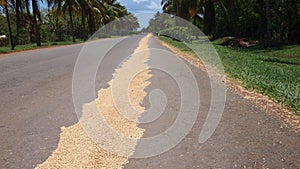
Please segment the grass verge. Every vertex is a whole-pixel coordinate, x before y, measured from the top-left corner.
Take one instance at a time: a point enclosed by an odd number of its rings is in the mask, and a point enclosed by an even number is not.
[[[230,48],[219,45],[215,43],[214,46],[218,53],[222,61],[226,73],[229,77],[237,79],[243,82],[244,87],[255,90],[270,97],[277,101],[294,109],[299,116],[300,114],[300,46],[286,46],[279,49],[265,49],[257,47],[243,49],[239,48]],[[159,37],[160,39],[173,46],[185,52],[194,53],[184,43],[176,41],[166,37]],[[193,42],[193,46],[197,46],[197,42]]]
[[[42,43],[42,46],[41,47],[37,47],[36,44],[17,45],[15,48],[15,50],[11,50],[11,47],[10,46],[0,47],[0,54],[10,53],[13,52],[29,50],[34,49],[43,48],[53,46],[68,45],[80,43],[84,42],[83,40],[79,39],[74,43],[71,41],[54,42],[50,42]]]

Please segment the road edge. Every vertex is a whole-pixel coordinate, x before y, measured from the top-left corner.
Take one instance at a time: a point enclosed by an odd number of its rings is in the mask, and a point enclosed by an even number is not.
[[[275,101],[271,98],[267,96],[262,94],[255,90],[250,90],[243,87],[243,83],[240,81],[226,76],[226,82],[227,88],[231,91],[252,102],[267,113],[270,114],[275,115],[283,120],[284,124],[284,125],[280,126],[280,128],[289,127],[290,124],[290,126],[295,132],[299,133],[300,131],[300,116],[297,115],[295,111],[288,107],[280,103]],[[203,63],[197,56],[186,52],[184,52],[177,48],[161,40],[157,37],[156,38],[161,44],[169,49],[173,52],[179,57],[183,59],[191,64],[196,67],[202,70],[202,71],[206,71],[205,65]]]

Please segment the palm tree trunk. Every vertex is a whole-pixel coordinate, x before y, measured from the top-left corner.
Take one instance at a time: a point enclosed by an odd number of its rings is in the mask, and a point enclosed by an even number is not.
[[[82,16],[81,20],[82,18],[81,22],[82,26],[81,24],[82,29],[83,39],[86,40],[87,40],[87,37],[85,29],[86,25],[85,27],[85,15],[83,9],[82,12]]]
[[[20,0],[16,0],[16,34],[14,38],[15,39],[14,41],[16,46],[18,43],[18,38],[20,30],[20,12],[21,2]]]
[[[260,15],[259,20],[258,28],[257,37],[261,40],[262,40],[266,37],[264,37],[265,33],[265,17],[266,19],[265,15],[264,6],[264,2],[262,0],[258,0],[257,4],[259,8],[259,17]]]
[[[4,5],[5,11],[5,12],[7,20],[8,25],[9,35],[11,46],[11,50],[15,50],[13,49],[15,48],[13,39],[11,26],[9,14],[7,4]]]
[[[95,25],[93,15],[90,13],[88,16],[88,21],[89,19],[88,25],[89,23],[89,29],[90,35],[93,35],[95,31]]]
[[[37,4],[36,0],[32,0],[33,17],[33,23],[35,31],[35,37],[37,46],[41,46],[41,39],[40,35],[39,28],[37,21],[37,10],[38,10],[37,8]]]
[[[204,9],[205,7],[204,16],[204,31],[206,34],[207,35],[212,37],[213,38],[215,31],[215,20],[216,14],[215,10],[214,3],[212,0],[208,0],[205,4]]]
[[[74,27],[72,13],[71,5],[69,5],[68,8],[69,15],[71,27],[72,41],[75,42]]]
[[[237,23],[236,9],[235,6],[235,0],[230,0],[231,11],[232,15],[231,14],[232,18],[232,22],[233,32],[235,37],[239,37],[239,31]]]
[[[288,25],[287,32],[287,38],[289,42],[294,41],[295,37],[295,33],[294,35],[293,31],[298,29],[299,32],[299,28],[295,27],[295,21],[296,23],[298,19],[299,21],[298,8],[298,4],[297,0],[291,0],[286,2],[286,11],[288,15],[287,16]]]
[[[176,10],[177,16],[181,17],[181,11],[180,2],[177,0],[175,0],[176,6]]]
[[[272,30],[271,25],[271,19],[270,8],[270,4],[269,0],[265,0],[266,10],[267,27],[266,34],[266,39],[268,44],[271,40],[272,36],[271,28]]]
[[[34,43],[33,40],[33,31],[31,19],[29,21],[29,28],[27,30],[29,35],[30,43]],[[26,12],[29,18],[30,17],[31,17],[30,11],[29,7],[30,8],[29,0],[25,0]]]

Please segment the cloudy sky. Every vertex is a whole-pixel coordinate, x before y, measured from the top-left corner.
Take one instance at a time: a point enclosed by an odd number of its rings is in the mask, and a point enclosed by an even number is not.
[[[161,4],[160,6],[161,0],[118,0],[122,5],[126,6],[127,9],[131,12],[136,14],[139,13],[156,13],[157,11],[161,11]]]
[[[128,11],[136,15],[139,20],[139,21],[141,28],[147,26],[149,21],[157,11],[162,11],[161,8],[161,0],[117,0],[128,9]]]

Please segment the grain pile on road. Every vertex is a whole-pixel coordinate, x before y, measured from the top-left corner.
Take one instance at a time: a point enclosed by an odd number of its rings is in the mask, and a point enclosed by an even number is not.
[[[143,99],[147,94],[144,90],[149,84],[149,82],[145,81],[151,78],[147,65],[143,62],[146,62],[149,56],[140,54],[146,54],[142,51],[148,48],[148,44],[149,34],[146,38],[142,39],[138,48],[134,52],[133,56],[125,62],[123,64],[121,68],[116,70],[113,80],[109,82],[110,86],[109,88],[100,90],[97,95],[101,96],[97,102],[101,110],[108,110],[102,112],[102,114],[110,125],[110,127],[117,131],[119,133],[131,138],[141,138],[145,130],[137,127],[137,123],[133,121],[128,120],[120,114],[120,110],[117,110],[115,104],[122,102],[126,103],[125,101],[130,101],[131,105],[136,111],[140,112],[136,117],[136,118],[140,117],[141,113],[145,111],[145,108],[140,106],[140,103],[142,103]],[[117,93],[120,95],[113,97],[111,92],[116,92],[120,87],[125,87],[126,91],[121,92]],[[125,80],[127,81],[127,79],[133,79],[127,87]],[[111,88],[113,84],[117,85],[116,88]],[[127,98],[127,94],[129,91],[129,100]],[[133,74],[129,72],[135,72],[138,74]],[[139,73],[138,70],[145,70]],[[124,105],[122,108],[126,106]]]
[[[94,139],[88,136],[83,123],[78,123],[74,125],[61,130],[60,139],[57,149],[52,154],[44,163],[37,165],[37,168],[114,168],[122,168],[122,166],[128,162],[128,156],[120,156],[105,150],[96,144]],[[130,121],[120,114],[114,105],[114,101],[112,94],[112,84],[114,83],[114,79],[109,82],[110,87],[98,91],[98,98],[92,102],[84,105],[83,108],[83,114],[80,121],[95,119],[90,111],[92,112],[96,109],[98,116],[104,117],[110,128],[122,135],[129,138],[134,138],[132,143],[117,143],[118,145],[123,146],[126,151],[132,151],[125,153],[133,154],[137,139],[143,137],[144,129],[138,128],[137,123],[133,121]],[[127,61],[123,63],[122,67],[116,70],[114,77],[118,76],[121,72],[125,73],[131,69],[134,69],[133,65],[135,65],[138,61],[140,67],[144,68],[144,71],[139,72],[133,77],[128,87],[129,91],[129,97],[131,105],[140,114],[145,111],[145,108],[140,105],[147,94],[144,90],[149,84],[147,81],[151,76],[147,67],[146,62],[149,56],[138,54],[133,54]],[[148,49],[148,41],[150,34],[140,41],[139,45],[135,52],[135,53]],[[115,140],[107,140],[112,142]]]

